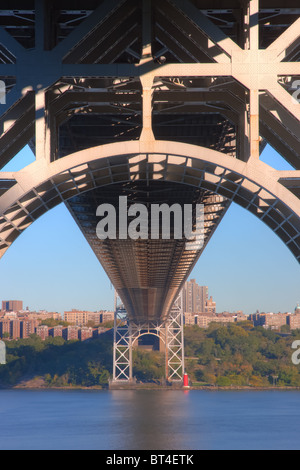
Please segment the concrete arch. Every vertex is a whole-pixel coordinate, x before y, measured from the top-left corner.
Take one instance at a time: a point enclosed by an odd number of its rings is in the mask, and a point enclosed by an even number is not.
[[[166,141],[154,141],[149,145],[140,140],[104,145],[73,153],[48,165],[42,158],[13,175],[15,182],[0,198],[0,258],[22,231],[43,214],[60,203],[91,189],[122,182],[156,180],[180,183],[184,185],[200,187],[209,190],[238,204],[248,210],[269,226],[282,240],[300,263],[300,200],[280,182],[281,176],[287,176],[285,172],[278,172],[262,162],[253,158],[245,162],[230,157],[220,152],[192,145]]]

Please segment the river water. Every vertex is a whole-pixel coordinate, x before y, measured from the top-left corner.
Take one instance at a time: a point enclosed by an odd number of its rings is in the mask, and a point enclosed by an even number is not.
[[[300,392],[294,391],[156,391],[66,391],[0,390],[0,450],[179,450],[295,449],[300,450]]]

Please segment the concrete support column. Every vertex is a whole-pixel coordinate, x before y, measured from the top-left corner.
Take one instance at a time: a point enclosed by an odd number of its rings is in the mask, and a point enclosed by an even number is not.
[[[259,90],[250,90],[250,156],[259,159],[260,153],[259,146],[260,142],[259,129]]]
[[[150,143],[154,138],[152,127],[152,97],[153,73],[146,73],[140,77],[143,90],[142,96],[143,104],[142,112],[143,120],[143,128],[140,140]],[[151,16],[151,0],[143,0],[143,28],[142,32],[143,36],[143,42],[142,57],[140,63],[142,65],[153,61],[151,48],[152,34],[151,27],[152,29]]]
[[[259,0],[249,0],[247,6],[245,18],[245,26],[246,34],[245,49],[251,51],[251,62],[257,66],[258,62],[259,40]],[[254,80],[254,83],[251,83],[249,93],[249,134],[250,146],[249,150],[250,156],[259,159],[260,154],[259,147],[260,142],[259,127],[259,92],[257,80]]]
[[[36,117],[35,124],[35,136],[36,156],[36,160],[45,159],[50,163],[51,159],[51,133],[49,121],[47,112],[46,95],[46,89],[41,89],[36,91],[35,100],[35,113]]]
[[[142,97],[143,103],[142,111],[143,123],[143,129],[141,135],[140,140],[146,142],[150,144],[154,139],[154,136],[152,128],[152,88],[153,80],[152,76],[145,75],[141,77],[141,81],[143,89]]]

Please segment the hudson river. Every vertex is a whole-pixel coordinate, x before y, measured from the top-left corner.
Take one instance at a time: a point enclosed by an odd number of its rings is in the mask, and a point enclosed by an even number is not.
[[[61,450],[203,450],[240,449],[300,449],[300,391],[194,391],[58,391],[0,390],[0,450]]]

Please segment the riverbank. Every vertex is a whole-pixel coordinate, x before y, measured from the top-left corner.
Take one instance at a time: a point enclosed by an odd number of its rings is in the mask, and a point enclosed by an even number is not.
[[[271,390],[275,389],[300,390],[300,368],[292,362],[292,338],[283,337],[274,332],[258,328],[248,330],[248,326],[229,325],[216,328],[211,327],[206,330],[190,327],[185,329],[185,370],[188,376],[193,390]],[[0,367],[0,388],[5,389],[13,388],[46,389],[107,389],[112,372],[112,339],[103,335],[103,338],[84,342],[64,341],[60,338],[52,338],[44,341],[36,336],[7,343],[7,364]],[[164,354],[154,351],[133,350],[132,365],[132,373],[137,382],[129,385],[118,384],[117,388],[135,388],[168,390],[172,388],[164,382],[166,367]],[[163,385],[157,385],[158,379]]]
[[[253,386],[225,386],[203,385],[192,385],[188,388],[184,388],[181,384],[176,383],[165,385],[166,384],[136,382],[132,383],[114,383],[110,382],[109,384],[89,386],[48,386],[43,378],[44,377],[35,377],[26,379],[11,387],[0,387],[3,390],[13,389],[32,390],[109,390],[160,390],[164,391],[181,390],[193,390],[216,391],[290,391],[300,391],[300,387],[284,386],[257,387]]]

